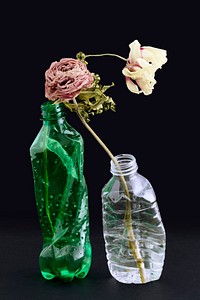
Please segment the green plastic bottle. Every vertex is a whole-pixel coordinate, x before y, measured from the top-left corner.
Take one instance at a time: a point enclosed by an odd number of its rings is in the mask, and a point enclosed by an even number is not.
[[[57,104],[47,101],[41,105],[43,121],[43,126],[32,144],[30,148],[30,152],[33,174],[36,203],[43,239],[43,246],[39,258],[40,269],[44,278],[49,280],[55,278],[59,278],[65,281],[72,281],[74,277],[83,278],[88,274],[91,264],[92,250],[89,235],[89,223],[88,192],[87,187],[83,172],[84,154],[84,147],[83,140],[80,134],[67,123],[65,116],[65,107],[62,103]]]

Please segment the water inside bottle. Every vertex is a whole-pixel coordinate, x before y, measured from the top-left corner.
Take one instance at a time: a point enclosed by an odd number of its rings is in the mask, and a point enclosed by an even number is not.
[[[119,201],[114,203],[109,194],[105,192],[103,195],[103,218],[104,234],[106,254],[107,254],[108,265],[111,275],[120,282],[125,283],[141,283],[140,273],[137,264],[130,246],[131,240],[126,227],[125,216],[125,211],[127,199],[126,197],[121,197]],[[134,232],[134,236],[139,250],[144,263],[145,281],[146,282],[157,280],[160,278],[163,266],[165,255],[165,231],[162,222],[157,203],[156,201],[152,202],[152,203],[141,197],[134,197],[131,205],[132,227]]]

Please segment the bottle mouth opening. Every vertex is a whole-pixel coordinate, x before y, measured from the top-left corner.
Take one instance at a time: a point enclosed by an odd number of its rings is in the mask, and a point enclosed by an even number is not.
[[[53,102],[47,101],[41,105],[42,115],[42,119],[48,121],[48,120],[52,120],[57,119],[65,115],[64,107],[63,103],[55,104]]]
[[[124,176],[132,174],[136,172],[138,168],[135,157],[133,155],[129,154],[120,154],[116,156],[115,157],[118,165],[116,165],[111,159],[111,166],[110,170],[113,175],[118,175],[116,176],[122,175]]]

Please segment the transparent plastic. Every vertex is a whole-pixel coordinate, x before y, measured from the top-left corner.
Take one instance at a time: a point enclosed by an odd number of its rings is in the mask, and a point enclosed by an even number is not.
[[[121,174],[112,161],[111,162],[111,172],[113,175],[107,184],[103,187],[102,192],[103,232],[105,243],[105,247],[109,270],[111,274],[117,281],[128,284],[135,283],[133,284],[145,283],[159,279],[162,272],[164,263],[166,246],[166,237],[164,228],[156,199],[155,193],[149,181],[137,172],[137,164],[134,156],[127,154],[124,154],[116,156],[121,172]],[[127,185],[130,197],[128,198],[124,191],[120,176],[123,176]],[[128,214],[127,207],[130,207],[131,229],[127,225],[126,219]],[[137,260],[133,253],[130,246],[133,242],[135,246],[135,252],[137,254]],[[139,269],[138,260],[143,263]],[[143,268],[143,278],[141,278],[141,268]],[[130,230],[134,233],[130,235]]]
[[[65,117],[63,104],[55,104],[47,100],[42,106],[43,125],[41,129],[30,148],[30,153],[33,173],[36,202],[39,219],[43,237],[43,246],[39,258],[40,269],[44,278],[49,280],[55,278],[59,278],[65,281],[71,281],[75,277],[82,278],[86,276],[89,271],[91,263],[91,246],[89,236],[89,221],[88,198],[88,192],[86,183],[83,172],[83,150],[83,140],[80,134],[68,124]]]

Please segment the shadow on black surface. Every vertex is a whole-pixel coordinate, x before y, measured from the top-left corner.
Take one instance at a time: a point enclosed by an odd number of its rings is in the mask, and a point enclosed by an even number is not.
[[[93,252],[93,258],[90,270],[85,279],[75,279],[71,282],[67,283],[57,280],[48,281],[44,279],[40,273],[38,259],[42,241],[39,226],[36,221],[30,219],[17,221],[16,219],[1,219],[0,234],[1,238],[0,251],[0,299],[5,300],[18,299],[22,300],[33,299],[35,300],[40,299],[86,299],[90,300],[125,299],[150,300],[148,299],[161,300],[200,300],[200,287],[199,283],[200,273],[199,248],[200,250],[200,234],[199,225],[190,223],[183,226],[166,226],[167,234],[167,246],[165,264],[161,278],[157,281],[145,284],[145,285],[122,284],[113,279],[108,270],[104,247],[104,243],[101,229],[91,229],[91,241]]]

